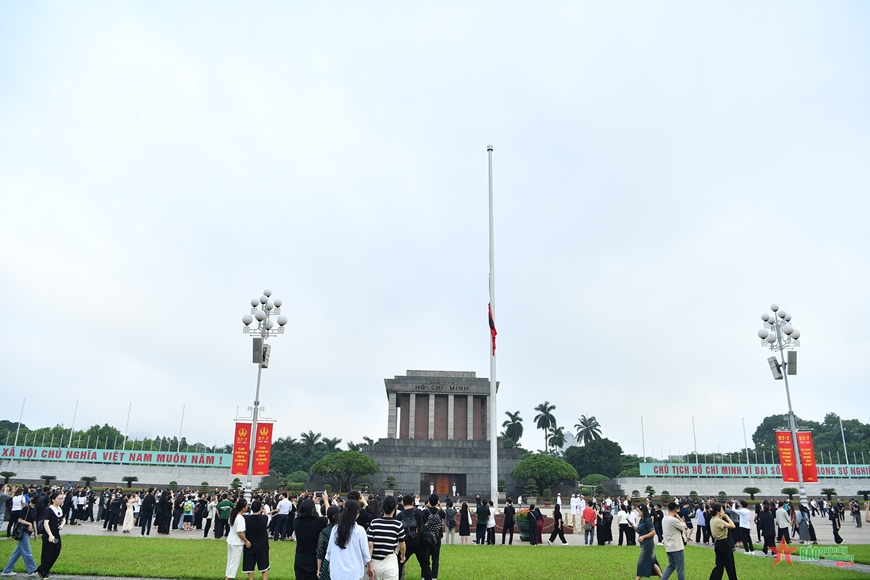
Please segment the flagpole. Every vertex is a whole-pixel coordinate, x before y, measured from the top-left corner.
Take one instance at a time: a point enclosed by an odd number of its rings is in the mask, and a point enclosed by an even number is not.
[[[497,457],[498,435],[496,360],[494,343],[491,343],[490,354],[490,458],[491,467],[490,488],[490,496],[496,506],[498,506],[498,468]],[[492,159],[493,146],[488,144],[489,180],[489,290],[490,304],[493,320],[496,312],[495,288],[494,237],[493,204],[493,182]]]

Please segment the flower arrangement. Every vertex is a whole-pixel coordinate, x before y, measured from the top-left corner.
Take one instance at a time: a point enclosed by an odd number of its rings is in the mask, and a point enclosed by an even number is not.
[[[520,521],[526,521],[528,518],[529,509],[523,508],[524,509],[517,510],[515,513],[515,520]]]

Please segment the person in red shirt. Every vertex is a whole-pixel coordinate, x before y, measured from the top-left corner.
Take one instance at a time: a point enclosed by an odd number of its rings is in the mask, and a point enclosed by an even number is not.
[[[597,517],[595,512],[587,502],[587,505],[583,511],[582,516],[584,528],[584,545],[593,545],[595,534],[595,528],[597,521]]]

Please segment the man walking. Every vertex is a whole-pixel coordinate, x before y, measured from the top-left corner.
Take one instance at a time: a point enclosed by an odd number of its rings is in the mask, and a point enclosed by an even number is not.
[[[751,538],[751,513],[748,507],[748,503],[746,500],[742,500],[738,503],[740,507],[735,510],[739,517],[739,538],[743,545],[745,553],[750,554],[754,553],[754,547]]]
[[[790,543],[789,528],[791,524],[791,517],[786,509],[784,500],[778,503],[778,509],[776,510],[775,517],[778,530],[777,535],[777,543],[781,542],[784,537],[787,543]]]
[[[406,556],[405,561],[414,554],[421,569],[421,580],[432,580],[432,573],[429,563],[429,546],[423,539],[425,519],[421,511],[414,506],[415,496],[410,494],[403,497],[404,509],[396,516],[402,524],[404,530],[406,547],[405,552]],[[404,563],[400,563],[400,577],[404,577],[403,573]]]
[[[676,502],[672,501],[667,505],[668,513],[664,517],[662,523],[663,537],[663,541],[668,559],[668,565],[665,569],[662,576],[662,580],[667,580],[675,570],[676,571],[678,580],[685,580],[684,569],[684,543],[683,538],[687,527],[682,518],[678,515],[679,506]]]

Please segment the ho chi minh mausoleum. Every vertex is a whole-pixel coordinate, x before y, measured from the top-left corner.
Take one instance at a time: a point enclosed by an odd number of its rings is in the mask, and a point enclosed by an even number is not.
[[[379,465],[381,481],[392,475],[396,480],[396,490],[405,493],[418,493],[423,497],[428,497],[431,484],[439,496],[452,495],[452,486],[456,485],[458,493],[464,497],[480,494],[483,498],[490,496],[490,438],[495,435],[490,432],[490,379],[476,377],[476,372],[428,371],[409,370],[405,375],[384,380],[389,407],[387,434],[366,452]],[[505,449],[498,445],[498,478],[505,480],[508,491],[516,486],[510,474],[520,459],[521,452],[516,449]]]

